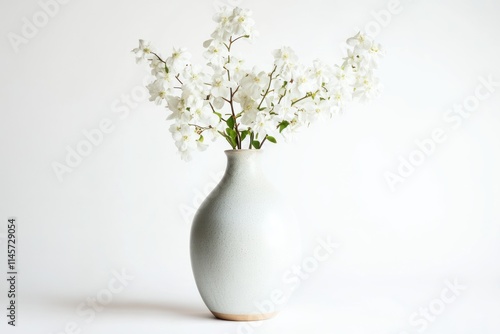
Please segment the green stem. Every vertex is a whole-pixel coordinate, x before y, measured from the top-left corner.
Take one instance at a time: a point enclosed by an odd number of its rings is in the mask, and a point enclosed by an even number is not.
[[[237,145],[238,149],[241,149],[241,135],[239,131],[238,126],[236,115],[234,108],[233,99],[234,94],[232,88],[230,88],[230,98],[229,102],[233,119],[234,119],[235,130],[237,135],[236,142],[237,140]]]
[[[158,58],[158,61],[159,59],[162,63],[166,63],[161,57],[154,52],[149,52]]]
[[[252,144],[254,140],[254,134],[253,130],[250,134],[250,140],[249,149],[252,149]]]
[[[267,134],[260,144],[259,147],[261,149],[264,143],[267,139]]]
[[[297,103],[307,98],[312,96],[314,94],[307,93],[305,96],[299,99],[292,102],[291,106],[295,105]]]

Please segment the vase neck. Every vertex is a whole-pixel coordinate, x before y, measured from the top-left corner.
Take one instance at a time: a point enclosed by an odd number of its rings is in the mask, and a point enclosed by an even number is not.
[[[254,177],[258,177],[262,176],[261,163],[261,157],[263,152],[261,150],[253,149],[244,150],[229,150],[225,151],[227,158],[227,165],[225,173],[225,177],[232,177],[232,176],[240,178]]]

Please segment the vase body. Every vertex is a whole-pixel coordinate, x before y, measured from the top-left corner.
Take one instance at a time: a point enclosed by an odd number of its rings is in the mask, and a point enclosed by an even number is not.
[[[225,173],[221,181],[200,206],[194,218],[191,233],[190,248],[192,268],[198,289],[203,300],[211,312],[218,318],[228,320],[263,320],[271,317],[283,308],[291,292],[285,277],[300,255],[300,237],[296,218],[291,207],[266,179],[260,164],[262,150],[230,150],[225,152],[227,157],[227,165]]]

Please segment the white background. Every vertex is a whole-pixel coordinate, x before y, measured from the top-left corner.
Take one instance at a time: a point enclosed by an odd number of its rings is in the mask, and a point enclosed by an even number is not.
[[[500,81],[499,3],[494,1],[400,0],[400,12],[382,25],[376,22],[372,13],[387,9],[388,1],[267,1],[243,1],[240,6],[252,8],[260,36],[253,45],[239,44],[249,63],[270,67],[272,50],[285,44],[294,48],[304,63],[319,58],[334,64],[340,62],[342,41],[370,22],[381,29],[377,37],[387,52],[380,73],[386,90],[378,100],[366,105],[354,105],[343,115],[306,131],[294,142],[266,146],[266,166],[272,181],[286,193],[295,207],[301,223],[304,257],[310,256],[319,239],[330,235],[341,247],[300,285],[285,312],[250,332],[261,333],[418,333],[422,327],[409,323],[410,316],[439,299],[448,279],[466,287],[421,333],[498,333],[500,329],[500,186],[499,117],[500,87],[457,127],[443,118],[447,111],[474,94],[480,76]],[[180,160],[168,131],[167,112],[142,99],[125,113],[113,111],[140,86],[147,69],[136,65],[131,51],[140,37],[151,41],[166,53],[175,45],[190,48],[194,62],[202,62],[202,44],[214,26],[211,20],[217,1],[117,1],[73,0],[62,6],[52,19],[15,52],[8,38],[9,33],[21,34],[24,16],[29,20],[42,9],[36,1],[2,1],[0,5],[1,95],[0,104],[0,198],[1,268],[6,267],[5,236],[8,215],[19,220],[19,292],[18,327],[6,326],[6,280],[0,279],[1,333],[61,333],[73,321],[83,333],[249,333],[240,323],[216,321],[206,309],[196,289],[189,262],[190,211],[218,178],[225,165],[225,143],[221,140],[188,164]],[[399,155],[406,159],[418,148],[414,141],[429,138],[436,127],[446,132],[446,139],[392,192],[383,174],[398,171]],[[67,147],[74,148],[85,139],[82,131],[96,129],[103,119],[110,119],[114,127],[83,161],[59,181],[52,167],[54,162],[65,163]],[[123,270],[135,278],[91,321],[75,312],[78,305],[105,289],[115,270]]]

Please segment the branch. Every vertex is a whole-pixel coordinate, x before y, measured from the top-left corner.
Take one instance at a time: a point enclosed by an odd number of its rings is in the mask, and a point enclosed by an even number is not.
[[[276,70],[277,68],[277,66],[275,65],[273,70],[269,75],[269,81],[268,86],[265,93],[264,94],[257,108],[258,109],[260,109],[262,104],[264,101],[266,97],[270,91],[271,84],[273,79],[272,76]]]
[[[183,85],[183,83],[179,78],[180,73],[179,75],[178,73],[175,77],[180,84]]]
[[[241,137],[238,127],[236,115],[234,110],[233,99],[234,94],[232,88],[230,88],[230,100],[229,102],[231,109],[232,116],[234,120],[235,125],[235,129],[237,136],[237,145],[238,149],[241,149]]]

